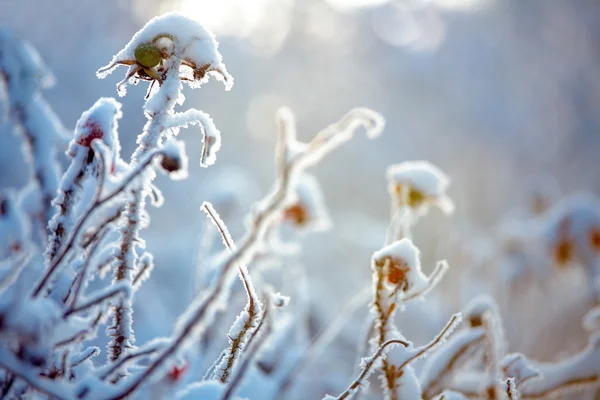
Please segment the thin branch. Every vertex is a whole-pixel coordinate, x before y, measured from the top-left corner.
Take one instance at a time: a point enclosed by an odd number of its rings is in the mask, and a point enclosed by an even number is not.
[[[290,190],[290,176],[295,170],[305,168],[316,163],[320,157],[334,149],[334,145],[326,147],[327,141],[317,146],[311,146],[311,152],[306,151],[298,154],[286,163],[283,170],[279,171],[280,179],[276,182],[273,194],[267,197],[262,207],[258,208],[256,213],[251,220],[250,226],[239,247],[235,248],[223,262],[215,284],[200,304],[193,303],[191,307],[196,308],[186,312],[187,318],[173,340],[153,361],[140,375],[135,378],[117,394],[110,398],[116,400],[125,398],[133,392],[175,353],[200,322],[204,319],[226,287],[231,276],[231,269],[242,260],[247,261],[252,259],[256,252],[256,244],[262,240],[266,231],[276,219],[284,205]],[[348,127],[354,129],[361,125],[370,127],[371,137],[382,128],[383,122],[374,123],[370,120],[368,125],[363,119],[359,123]],[[279,149],[287,145],[290,139],[287,131],[279,135]],[[350,132],[338,132],[346,141]],[[335,144],[340,145],[343,140],[338,140]]]
[[[7,289],[15,280],[19,275],[21,271],[27,264],[31,258],[32,255],[31,252],[28,252],[14,262],[14,264],[10,270],[5,275],[0,278],[0,293]]]
[[[398,371],[403,369],[411,362],[419,358],[429,351],[436,347],[440,344],[453,332],[457,325],[461,322],[462,318],[460,313],[453,315],[439,334],[431,341],[427,344],[417,349],[416,353],[402,363],[397,369]]]
[[[248,333],[253,328],[254,322],[261,310],[260,303],[257,298],[255,289],[253,285],[246,267],[238,265],[239,274],[245,288],[248,299],[248,304],[245,311],[248,316],[248,318],[241,330],[234,337],[230,337],[230,346],[226,349],[222,359],[226,359],[227,363],[222,370],[215,368],[214,377],[224,383],[229,377],[237,359],[241,353],[244,343],[244,339]],[[236,247],[229,234],[226,226],[215,211],[210,203],[206,202],[202,206],[203,211],[207,214],[217,228],[226,247],[231,251]],[[254,332],[258,332],[258,327]]]
[[[153,264],[151,262],[147,262],[138,270],[134,277],[132,281],[132,286],[135,287],[145,274],[148,269],[152,267]]]
[[[427,284],[424,288],[417,292],[408,295],[400,300],[405,302],[424,295],[430,291],[440,280],[447,270],[447,265],[445,261],[441,261],[436,264],[436,268],[432,272],[427,279]]]
[[[95,298],[93,298],[85,303],[76,307],[71,308],[64,312],[63,318],[68,318],[70,315],[84,311],[97,305],[108,299],[124,294],[129,290],[122,286],[118,286]]]
[[[139,175],[140,175],[156,156],[164,154],[160,150],[149,154],[143,163],[139,165],[132,171],[128,175],[115,190],[101,199],[101,193],[104,182],[104,167],[105,163],[100,152],[98,153],[102,160],[99,167],[101,179],[94,196],[94,201],[86,210],[73,228],[72,233],[66,243],[50,265],[47,270],[44,276],[36,286],[33,292],[33,297],[37,297],[48,283],[57,268],[71,249],[82,228],[92,214],[96,210],[123,192],[126,187]]]
[[[0,354],[0,365],[9,372],[13,374],[17,378],[24,381],[35,390],[57,400],[69,400],[73,398],[71,386],[73,385],[66,382],[56,383],[54,381],[44,378],[29,366],[22,365],[19,360],[15,358],[13,354],[3,349]]]
[[[78,298],[81,291],[86,280],[87,271],[92,259],[100,244],[105,237],[108,230],[104,230],[99,236],[98,240],[92,245],[88,253],[80,271],[75,286],[71,299],[70,304],[68,308],[70,309],[74,308],[77,303]]]
[[[90,244],[94,243],[107,226],[116,221],[121,215],[124,207],[120,207],[115,209],[115,213],[108,218],[104,221],[91,233],[86,232],[83,236],[82,248],[87,249]]]
[[[157,345],[146,348],[141,348],[136,351],[132,351],[112,364],[105,372],[100,375],[100,380],[105,380],[113,374],[123,366],[133,360],[146,356],[150,355],[154,353],[161,348],[164,343],[155,343]]]
[[[57,348],[63,347],[71,344],[71,343],[83,341],[85,337],[92,334],[92,330],[97,327],[101,320],[103,315],[102,311],[99,311],[90,328],[82,330],[70,337],[59,342],[55,343],[54,347]]]
[[[395,345],[399,344],[407,348],[411,345],[407,342],[400,339],[392,339],[383,343],[371,357],[366,362],[360,373],[357,377],[349,386],[346,390],[336,397],[337,400],[349,399],[354,395],[360,386],[362,381],[369,375],[373,366],[377,360],[383,356],[385,351],[387,347],[391,345]]]
[[[229,400],[241,382],[251,362],[255,357],[256,353],[260,350],[271,331],[271,325],[269,321],[269,313],[270,305],[268,300],[268,296],[266,296],[264,311],[257,327],[256,332],[260,331],[262,326],[265,325],[264,332],[259,338],[250,348],[247,355],[229,384],[225,392],[221,398],[221,400]]]

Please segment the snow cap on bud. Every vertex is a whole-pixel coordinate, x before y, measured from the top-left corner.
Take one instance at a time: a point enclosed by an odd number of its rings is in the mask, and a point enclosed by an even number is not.
[[[483,325],[485,316],[486,313],[490,312],[497,315],[497,307],[492,297],[486,294],[480,294],[467,303],[464,309],[463,314],[465,320],[470,327],[478,327]]]
[[[180,60],[185,68],[178,71],[188,84],[192,87],[198,87],[207,80],[210,74],[224,83],[228,91],[233,84],[233,79],[227,71],[218,48],[218,44],[213,34],[195,20],[184,15],[176,13],[167,13],[152,19],[141,29],[137,32],[126,46],[115,55],[109,64],[97,71],[97,76],[102,79],[112,72],[119,65],[131,66],[137,64],[147,67],[154,67],[158,65],[161,59],[170,59],[174,57]]]
[[[303,231],[324,231],[330,228],[331,222],[318,181],[315,177],[306,173],[296,177],[293,184],[294,194],[290,202],[290,205],[283,210],[283,220],[292,225],[297,229]]]
[[[409,161],[390,166],[387,171],[388,188],[391,196],[398,206],[408,206],[414,211],[419,214],[424,214],[428,211],[429,205],[434,205],[441,209],[445,214],[451,214],[454,210],[454,205],[452,201],[445,193],[449,185],[449,179],[438,167],[427,161]]]
[[[579,261],[587,267],[593,270],[600,251],[600,204],[597,199],[592,196],[584,194],[575,194],[563,200],[549,210],[541,224],[543,241],[551,257],[558,267],[563,267],[569,265],[574,261]]]
[[[420,258],[420,250],[407,238],[403,238],[389,245],[374,253],[372,258],[373,266],[381,269],[388,285],[391,285],[406,294],[410,294],[418,292],[427,286],[428,279],[423,273],[421,269]]]
[[[113,98],[99,98],[91,108],[84,112],[78,121],[75,130],[75,136],[68,154],[74,153],[73,145],[77,145],[90,148],[93,140],[98,139],[102,140],[110,149],[114,154],[118,154],[120,150],[120,144],[117,137],[118,119],[122,118],[121,104]]]
[[[185,150],[184,142],[175,139],[171,139],[164,143],[162,150],[161,148],[162,157],[160,163],[161,168],[174,180],[185,179],[188,175],[188,159]]]

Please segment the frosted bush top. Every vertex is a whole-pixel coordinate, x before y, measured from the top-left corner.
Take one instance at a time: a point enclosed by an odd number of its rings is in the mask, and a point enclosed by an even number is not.
[[[420,250],[414,245],[410,239],[403,238],[377,251],[373,255],[373,262],[377,264],[383,263],[386,259],[390,259],[393,265],[403,266],[403,277],[406,282],[406,292],[417,292],[426,287],[428,283],[427,277],[423,273],[421,269],[420,256]]]
[[[109,64],[98,72],[99,78],[104,78],[109,74],[120,64],[125,64],[129,60],[136,60],[135,51],[140,45],[153,43],[158,47],[181,60],[183,64],[207,74],[212,72],[217,78],[225,83],[227,90],[233,85],[233,78],[227,71],[222,61],[222,55],[217,51],[218,45],[213,34],[196,21],[179,13],[168,13],[151,20],[140,30],[136,33],[127,45],[115,55]],[[204,82],[206,78],[198,79],[198,84]]]

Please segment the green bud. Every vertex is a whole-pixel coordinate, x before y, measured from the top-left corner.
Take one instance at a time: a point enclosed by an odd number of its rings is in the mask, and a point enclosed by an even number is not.
[[[134,55],[137,62],[143,66],[149,68],[155,67],[160,63],[161,59],[161,54],[159,50],[151,43],[144,43],[137,46],[134,51]]]

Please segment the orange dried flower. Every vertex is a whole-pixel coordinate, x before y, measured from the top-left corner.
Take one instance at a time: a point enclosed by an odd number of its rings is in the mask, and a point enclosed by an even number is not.
[[[392,261],[388,265],[388,269],[386,272],[386,277],[389,283],[396,285],[403,283],[401,282],[406,282],[406,274],[409,269],[405,262],[400,263],[394,260],[390,260]]]
[[[600,227],[596,226],[595,226],[593,227],[592,227],[589,233],[589,243],[591,247],[594,251],[600,251]]]
[[[567,239],[563,239],[558,242],[554,248],[554,258],[557,264],[561,267],[565,266],[572,260],[573,256],[573,243]]]
[[[308,219],[308,213],[305,207],[302,204],[298,203],[289,207],[283,211],[283,215],[284,219],[291,221],[297,225],[302,225],[306,223]]]

